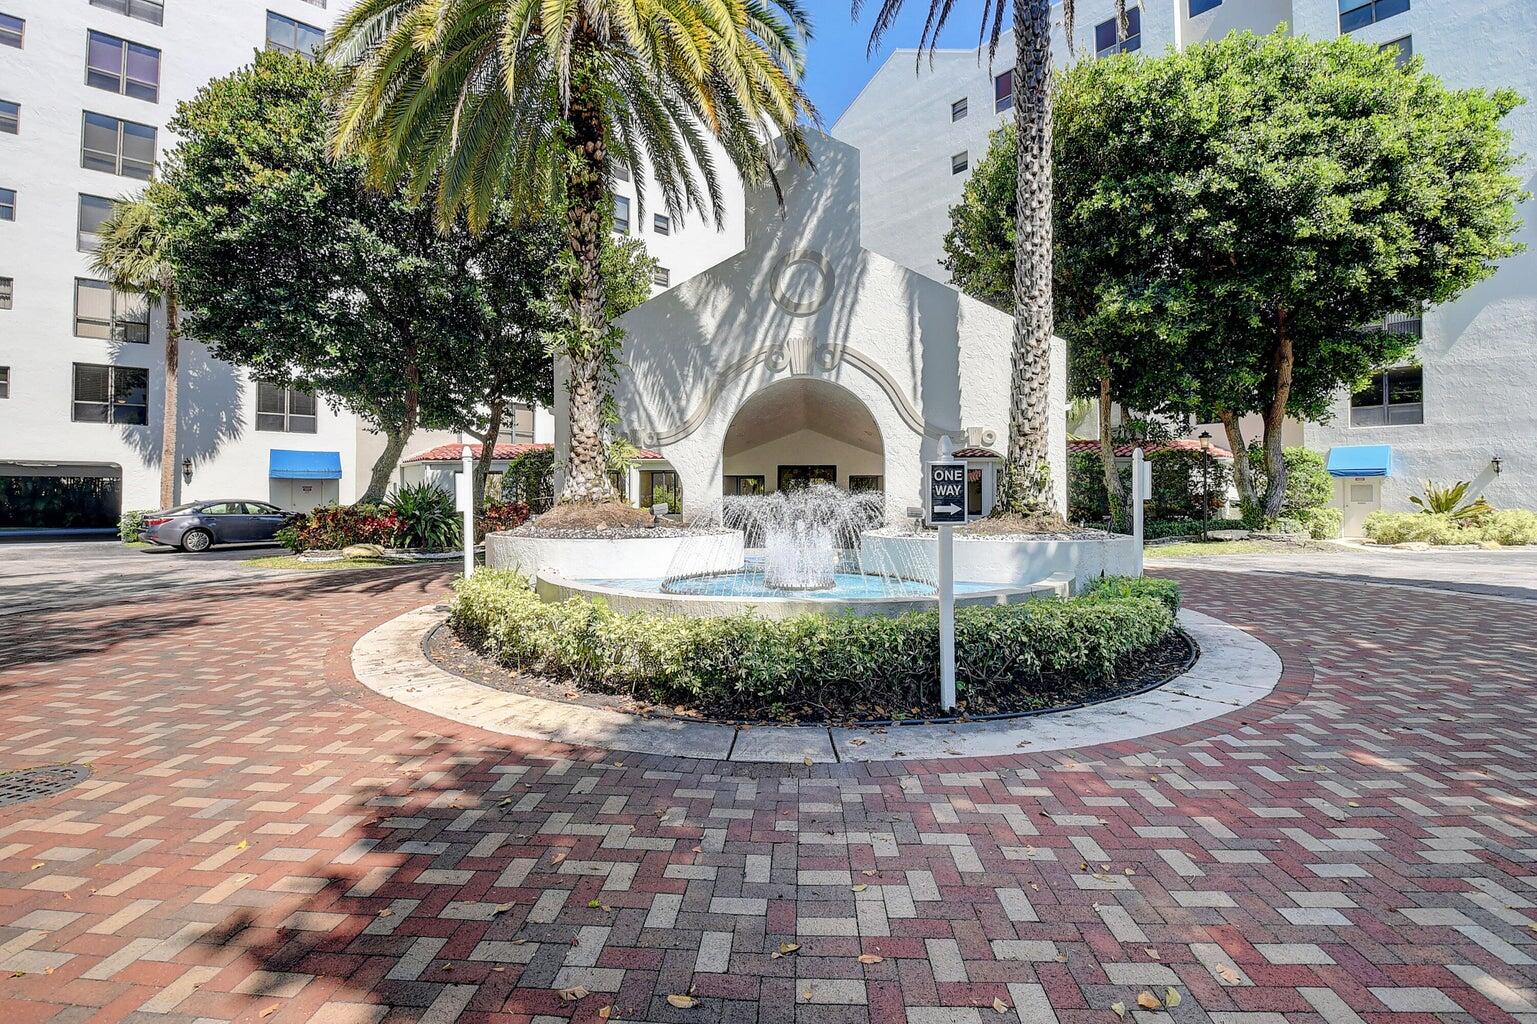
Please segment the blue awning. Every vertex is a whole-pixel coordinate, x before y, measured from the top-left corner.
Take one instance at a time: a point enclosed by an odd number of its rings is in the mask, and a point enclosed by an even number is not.
[[[307,451],[271,449],[269,477],[276,479],[340,479],[342,475],[340,453],[335,451]]]
[[[1384,477],[1390,475],[1392,466],[1391,445],[1357,445],[1330,448],[1326,470],[1335,477]]]

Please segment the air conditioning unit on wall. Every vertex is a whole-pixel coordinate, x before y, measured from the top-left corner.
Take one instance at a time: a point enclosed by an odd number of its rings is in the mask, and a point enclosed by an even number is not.
[[[998,440],[998,434],[994,429],[983,427],[966,427],[965,431],[967,446],[992,448]]]

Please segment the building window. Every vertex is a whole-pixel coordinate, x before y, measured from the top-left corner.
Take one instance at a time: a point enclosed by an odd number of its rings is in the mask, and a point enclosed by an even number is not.
[[[257,381],[256,430],[304,433],[317,433],[317,401],[314,393]]]
[[[73,398],[72,421],[79,422],[143,425],[148,423],[148,371],[144,368],[76,363],[73,367]]]
[[[107,282],[92,279],[76,278],[75,283],[75,336],[125,343],[147,344],[149,339],[149,308],[144,297],[113,289]]]
[[[1189,17],[1193,18],[1222,5],[1223,0],[1189,0],[1188,8],[1189,12]]]
[[[653,285],[662,288],[666,288],[670,286],[670,272],[667,268],[658,266],[653,271],[652,277]]]
[[[0,220],[7,221],[15,221],[17,194],[13,189],[0,188]]]
[[[12,101],[0,100],[0,133],[19,134],[20,104]]]
[[[610,162],[611,174],[615,181],[628,182],[631,180],[631,175],[627,166],[619,161],[615,160]]]
[[[300,53],[311,58],[316,56],[324,41],[324,30],[268,10],[267,14],[266,49],[289,53]]]
[[[1013,105],[1012,86],[1013,70],[994,76],[995,112],[1003,112],[1010,109]]]
[[[852,493],[881,492],[883,488],[883,477],[879,475],[871,475],[851,474],[848,478],[848,490]]]
[[[1422,368],[1415,366],[1392,368],[1374,376],[1365,387],[1354,393],[1351,398],[1350,426],[1376,426],[1420,424],[1424,422],[1424,393]]]
[[[681,483],[676,472],[669,470],[642,471],[641,497],[649,500],[642,506],[647,508],[659,504],[669,505],[669,511],[675,513],[680,511],[682,494]]]
[[[670,235],[671,224],[669,216],[659,213],[653,215],[653,228],[656,233],[662,235]]]
[[[7,45],[22,49],[25,30],[25,20],[5,13],[0,13],[0,45]]]
[[[951,116],[952,122],[956,122],[965,118],[968,113],[968,100],[964,97],[953,102],[951,106]]]
[[[78,199],[77,226],[77,250],[83,252],[95,251],[99,246],[99,235],[102,225],[110,214],[114,205],[112,200],[102,197],[84,194],[79,194]]]
[[[90,86],[151,102],[158,102],[161,50],[92,30],[88,34],[88,50],[86,83]]]
[[[83,125],[81,167],[144,180],[149,180],[154,167],[157,129],[150,126],[88,111],[84,115]]]
[[[1341,33],[1348,33],[1406,12],[1410,10],[1410,0],[1339,0],[1339,23]]]
[[[1117,18],[1112,18],[1096,25],[1095,32],[1096,57],[1104,57],[1120,52],[1132,52],[1140,49],[1140,7],[1134,7],[1127,10],[1128,30],[1125,40],[1118,39],[1119,32]]]
[[[617,234],[628,235],[630,228],[630,201],[628,197],[615,196],[615,203],[614,224],[613,229]]]
[[[723,479],[723,496],[743,496],[764,494],[766,490],[766,479],[764,475],[725,475]]]
[[[14,284],[14,280],[9,277],[0,277],[0,309],[8,310],[13,308]]]
[[[535,434],[534,420],[535,416],[534,407],[526,403],[514,403],[507,411],[510,422],[505,420],[496,440],[501,442],[519,444],[534,444]]]
[[[7,399],[11,397],[10,390],[10,368],[6,366],[0,366],[0,399]]]
[[[952,174],[960,174],[965,172],[968,168],[969,160],[967,151],[952,155],[951,160],[951,164]]]
[[[116,12],[155,25],[163,25],[164,3],[160,0],[89,0],[92,6]]]
[[[1405,36],[1382,44],[1379,49],[1383,51],[1396,51],[1395,55],[1398,66],[1402,67],[1408,64],[1413,55],[1412,36]]]

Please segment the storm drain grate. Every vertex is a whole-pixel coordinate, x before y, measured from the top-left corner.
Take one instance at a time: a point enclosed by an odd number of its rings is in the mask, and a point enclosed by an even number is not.
[[[0,775],[0,806],[22,803],[51,796],[76,786],[90,776],[90,769],[82,765],[52,765],[24,769]]]

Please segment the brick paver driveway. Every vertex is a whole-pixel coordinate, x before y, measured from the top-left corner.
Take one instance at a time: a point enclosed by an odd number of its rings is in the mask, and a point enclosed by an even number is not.
[[[0,618],[0,768],[89,762],[92,778],[48,799],[0,808],[0,1024],[105,1020],[306,1022],[809,1021],[929,1024],[1114,1022],[1117,1017],[1238,1024],[1537,1020],[1534,712],[1537,618],[1525,605],[1475,596],[1182,569],[1188,604],[1249,627],[1282,653],[1287,670],[1278,696],[1203,730],[1120,746],[986,761],[756,768],[523,744],[429,721],[360,691],[348,672],[348,647],[366,628],[442,593],[442,574],[344,575],[168,593],[149,601]],[[1135,1002],[1173,989],[1180,1003],[1164,1016]]]

